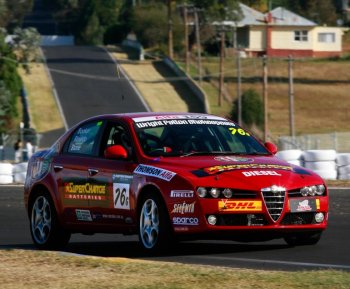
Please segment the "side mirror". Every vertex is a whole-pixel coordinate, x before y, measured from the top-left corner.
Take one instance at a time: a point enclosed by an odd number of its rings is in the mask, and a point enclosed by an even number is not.
[[[276,145],[270,142],[266,142],[265,145],[266,149],[270,152],[275,155],[277,153],[278,149]]]
[[[119,145],[113,145],[108,147],[107,147],[104,152],[104,156],[108,159],[127,159],[128,155],[127,151],[126,150],[123,146]]]

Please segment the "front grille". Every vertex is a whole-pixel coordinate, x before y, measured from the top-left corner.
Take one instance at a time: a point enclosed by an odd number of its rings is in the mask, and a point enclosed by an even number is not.
[[[267,225],[267,222],[262,214],[225,214],[227,215],[222,215],[218,216],[217,226],[260,226]]]
[[[285,199],[285,195],[286,193],[285,189],[280,187],[273,186],[271,187],[262,189],[262,192],[265,204],[270,215],[274,222],[277,222],[281,215],[283,211]]]
[[[292,213],[286,214],[281,222],[281,225],[302,225],[313,224],[315,223],[314,218],[314,213],[312,212],[308,212],[306,213]]]

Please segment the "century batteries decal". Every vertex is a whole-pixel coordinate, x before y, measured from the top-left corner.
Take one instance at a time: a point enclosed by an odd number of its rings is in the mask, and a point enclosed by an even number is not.
[[[130,175],[124,175],[114,174],[112,180],[113,178],[113,198],[114,208],[119,209],[131,210],[130,209],[130,185],[132,181],[133,177]]]
[[[262,211],[262,201],[244,200],[233,200],[235,201],[230,200],[226,200],[222,199],[222,200],[218,202],[218,209],[223,211],[240,212],[253,212]]]
[[[160,168],[152,166],[140,164],[141,165],[138,165],[134,171],[135,174],[144,175],[158,178],[162,179],[166,181],[170,181],[176,174],[176,173]]]
[[[102,180],[88,182],[83,179],[72,179],[68,180],[64,180],[63,184],[64,198],[72,200],[89,200],[102,201],[107,199],[107,181],[103,182],[99,182]]]
[[[273,169],[278,170],[293,171],[293,167],[289,166],[274,164],[230,164],[228,165],[220,165],[203,168],[199,170],[193,171],[192,172],[195,176],[202,177],[212,175],[220,173],[227,171],[238,170],[262,169],[269,170]]]

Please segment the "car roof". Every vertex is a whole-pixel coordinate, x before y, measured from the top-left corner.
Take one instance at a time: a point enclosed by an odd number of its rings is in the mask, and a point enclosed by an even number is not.
[[[112,118],[118,119],[122,118],[123,119],[130,119],[144,117],[165,116],[174,116],[178,115],[180,116],[184,115],[193,116],[210,116],[210,114],[199,113],[183,112],[134,112],[130,113],[126,113],[110,114],[99,115],[89,118],[90,119],[102,119],[100,118],[107,119],[114,119]]]

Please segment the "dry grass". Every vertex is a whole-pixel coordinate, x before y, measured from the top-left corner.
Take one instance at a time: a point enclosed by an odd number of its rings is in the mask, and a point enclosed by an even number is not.
[[[68,256],[53,252],[46,252],[15,250],[0,250],[0,277],[1,287],[9,289],[26,288],[77,288],[116,288],[121,289],[125,288],[152,289],[162,288],[177,289],[191,289],[238,288],[243,289],[250,288],[289,289],[294,288],[313,289],[334,288],[341,289],[349,288],[350,273],[346,272],[331,270],[288,272],[253,270],[194,265],[188,265],[176,263],[156,262],[118,258],[86,257]]]
[[[36,128],[37,132],[42,133],[52,130],[63,128],[63,123],[56,104],[52,91],[52,87],[45,69],[44,64],[37,63],[35,64],[31,64],[31,74],[26,74],[22,68],[18,70],[20,74],[27,90],[30,108],[30,112],[32,120],[32,126]]]
[[[120,62],[122,67],[141,93],[150,109],[153,111],[164,111],[185,112],[189,110],[189,109],[186,103],[178,94],[174,89],[171,83],[163,81],[163,77],[155,68],[152,61],[143,61],[127,60],[127,54],[122,52],[115,52],[111,54],[118,60],[125,60]]]
[[[296,134],[324,133],[350,131],[350,100],[349,96],[350,86],[350,61],[312,60],[295,60],[293,64],[294,70],[294,114]],[[268,66],[269,79],[268,88],[269,128],[272,139],[277,139],[278,135],[289,135],[289,107],[288,84],[288,64],[286,60],[278,59],[269,59]],[[262,59],[242,59],[242,91],[253,88],[262,95]],[[226,85],[232,100],[236,98],[237,89],[235,60],[229,57],[225,62],[225,73]],[[214,113],[225,116],[230,111],[231,101],[227,101],[221,108],[217,106],[217,90],[207,82],[203,86],[208,95]],[[204,60],[203,65],[206,76],[214,82],[218,82],[218,58],[208,58]],[[192,76],[196,75],[196,70],[191,70]]]

